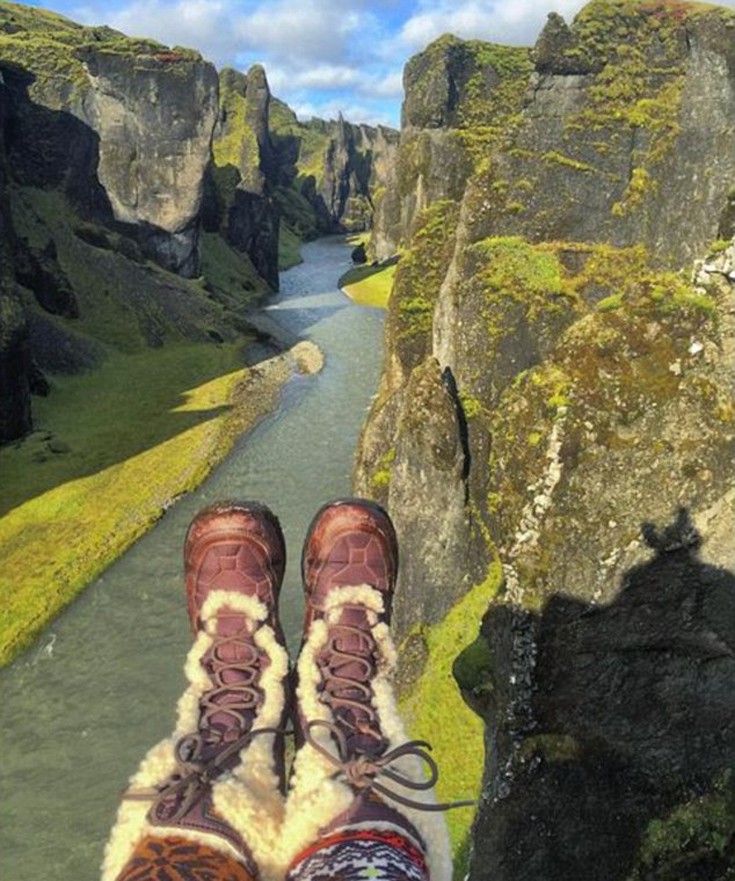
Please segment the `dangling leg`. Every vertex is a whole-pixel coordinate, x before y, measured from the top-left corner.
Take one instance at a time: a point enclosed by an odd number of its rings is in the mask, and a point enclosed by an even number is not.
[[[288,661],[277,613],[277,601],[285,564],[285,546],[278,521],[267,508],[253,503],[219,503],[197,514],[188,532],[184,551],[189,614],[195,639],[184,668],[190,685],[180,700],[175,734],[152,749],[144,760],[124,798],[105,853],[102,881],[203,881],[209,879],[244,881],[271,873],[283,811],[284,768],[282,731],[287,710]]]
[[[325,507],[315,518],[305,544],[302,565],[306,594],[306,618],[303,644],[298,662],[297,733],[303,743],[297,754],[287,807],[284,837],[291,850],[288,881],[310,881],[332,879],[355,881],[450,881],[451,855],[444,817],[430,808],[436,807],[432,788],[436,770],[420,744],[408,742],[398,714],[391,681],[396,654],[389,632],[390,609],[397,570],[397,541],[388,515],[375,504],[347,499]],[[434,778],[426,782],[423,767],[428,760]]]

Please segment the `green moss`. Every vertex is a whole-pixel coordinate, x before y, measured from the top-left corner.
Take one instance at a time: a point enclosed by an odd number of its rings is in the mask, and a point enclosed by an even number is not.
[[[551,151],[543,154],[541,158],[544,162],[559,164],[572,169],[585,173],[593,173],[598,170],[587,163],[581,162],[563,154],[557,151]]]
[[[463,143],[472,158],[477,171],[487,167],[490,153],[502,143],[508,142],[520,121],[520,114],[529,77],[533,71],[533,65],[528,48],[513,47],[473,40],[465,42],[466,47],[471,56],[473,70],[467,82],[461,102],[459,129]],[[500,80],[491,87],[488,86],[488,74],[491,70]]]
[[[532,245],[522,237],[491,237],[476,243],[468,249],[469,259],[475,263],[474,282],[481,286],[486,304],[483,313],[491,344],[495,344],[514,328],[521,308],[527,322],[533,323],[543,318],[550,319],[576,308],[576,294],[563,286],[561,264],[553,251]]]
[[[371,479],[371,486],[373,490],[377,490],[387,488],[390,484],[392,473],[392,467],[396,454],[396,448],[391,448],[382,455],[377,464],[376,469],[373,473]]]
[[[3,560],[0,590],[6,601],[0,616],[0,664],[9,661],[76,593],[150,526],[175,497],[197,485],[243,429],[243,411],[232,407],[237,387],[247,371],[241,367],[241,343],[225,346],[190,344],[110,357],[99,369],[79,376],[54,378],[52,394],[34,402],[35,432],[20,443],[0,448],[3,489],[0,538]],[[52,453],[50,443],[67,453]]]
[[[436,792],[439,800],[475,798],[479,795],[484,765],[483,722],[464,702],[452,672],[456,658],[474,641],[480,621],[490,601],[496,594],[502,578],[500,562],[493,564],[485,581],[471,590],[448,614],[441,622],[425,629],[428,657],[422,674],[399,704],[411,736],[429,740],[441,772]],[[455,856],[462,848],[469,830],[473,813],[470,808],[450,812],[447,817]],[[462,867],[455,865],[455,875],[461,875]]]
[[[179,62],[192,62],[202,60],[198,52],[180,47],[169,48],[152,40],[130,38],[108,27],[84,27],[48,10],[0,1],[0,55],[5,62],[18,65],[34,75],[29,91],[32,97],[36,96],[47,106],[57,109],[67,109],[69,103],[80,102],[91,85],[83,62],[87,53],[108,54],[130,57],[144,66],[147,62],[170,65],[176,73]]]
[[[247,78],[242,74],[230,69],[225,69],[219,75],[219,94],[220,112],[225,120],[224,124],[212,144],[214,163],[220,167],[231,167],[237,170],[244,181],[251,184],[256,182],[260,165],[260,153],[256,134],[248,118],[248,104],[246,94]]]
[[[617,293],[604,298],[598,302],[597,307],[598,310],[603,312],[608,311],[612,311],[620,308],[623,304],[623,294]]]
[[[639,207],[646,195],[656,189],[657,185],[645,168],[639,167],[633,169],[629,182],[621,200],[612,205],[612,215],[619,217],[624,216]]]
[[[430,332],[434,306],[452,253],[459,210],[457,204],[445,199],[434,203],[419,216],[410,248],[401,259],[396,272],[393,293],[391,299],[391,315],[397,322],[397,333],[400,339],[424,337]]]
[[[387,308],[394,280],[397,263],[357,267],[350,270],[339,279],[338,286],[359,305],[370,306],[376,308]]]
[[[460,391],[459,396],[462,409],[467,420],[472,420],[479,416],[483,411],[483,406],[481,401],[476,397],[465,391]]]
[[[636,210],[654,185],[655,166],[667,153],[680,131],[678,120],[684,84],[687,53],[686,20],[704,9],[696,4],[678,3],[642,3],[632,0],[592,0],[576,17],[573,28],[576,40],[575,48],[569,53],[584,60],[595,72],[595,78],[587,93],[587,104],[569,124],[569,130],[595,131],[623,127],[637,134],[636,166],[623,199],[617,203],[612,212],[617,216]]]
[[[714,256],[722,253],[729,249],[733,244],[732,239],[719,239],[713,242],[712,242],[708,249],[708,255]]]
[[[708,794],[692,799],[676,808],[666,817],[651,820],[645,830],[634,870],[626,881],[673,881],[685,877],[731,877],[720,873],[718,869],[726,872],[735,839],[735,789],[732,771],[728,770],[720,776]]]

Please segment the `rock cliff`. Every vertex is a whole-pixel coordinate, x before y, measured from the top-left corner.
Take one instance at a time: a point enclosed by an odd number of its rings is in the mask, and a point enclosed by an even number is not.
[[[384,373],[357,457],[356,488],[389,503],[409,567],[396,608],[397,626],[412,645],[500,560],[503,574],[478,639],[456,664],[463,692],[485,718],[487,755],[481,805],[473,835],[472,879],[724,879],[732,857],[733,666],[734,448],[735,276],[732,219],[735,14],[709,5],[596,0],[569,25],[553,15],[530,57],[445,37],[409,63],[397,173],[400,182],[392,224],[379,215],[381,241],[408,243],[391,296]],[[456,188],[442,189],[442,138],[461,143],[471,173]]]
[[[0,4],[0,145],[2,324],[0,346],[3,380],[0,393],[1,441],[13,440],[31,429],[29,392],[48,393],[49,387],[42,374],[77,372],[94,366],[111,353],[181,341],[230,341],[249,328],[239,313],[248,302],[267,291],[266,267],[275,272],[275,259],[254,266],[246,254],[241,257],[216,233],[203,231],[210,174],[212,132],[219,116],[217,72],[191,51],[130,39],[108,28],[84,28],[48,11],[4,2]],[[267,247],[259,241],[257,252],[267,256]]]
[[[13,238],[7,195],[7,173],[4,138],[7,121],[7,92],[4,84],[0,83],[0,440],[14,440],[29,431],[31,426],[30,382],[30,346],[27,323],[15,286],[15,279],[13,271],[11,242]]]
[[[16,179],[26,185],[40,188],[59,185],[89,220],[133,226],[143,249],[168,269],[191,277],[199,272],[198,237],[204,174],[210,159],[210,139],[217,112],[217,77],[214,68],[191,51],[168,48],[148,41],[132,40],[108,28],[85,28],[55,15],[4,3],[0,9],[1,22],[0,45],[6,80],[11,79],[14,108],[14,138],[10,148]]]
[[[351,123],[341,118],[335,121],[312,119],[303,123],[281,102],[277,102],[273,120],[273,137],[281,160],[278,199],[284,217],[291,226],[307,237],[328,233],[361,231],[372,227],[374,213],[384,196],[398,143],[398,133],[392,129]]]
[[[239,251],[247,255],[258,272],[275,291],[278,287],[278,268],[279,219],[273,196],[278,171],[269,129],[270,92],[263,67],[255,66],[245,75],[228,68],[220,73],[220,114],[213,142],[214,165],[212,170],[215,193],[214,206],[216,217],[210,228],[221,230],[227,241]]]

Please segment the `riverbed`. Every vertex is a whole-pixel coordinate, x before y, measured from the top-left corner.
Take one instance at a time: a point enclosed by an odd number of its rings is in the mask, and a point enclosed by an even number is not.
[[[183,599],[181,549],[187,525],[199,508],[221,498],[257,499],[269,505],[279,516],[287,541],[288,562],[280,613],[292,651],[298,644],[303,608],[299,568],[301,542],[312,515],[324,501],[350,493],[352,464],[359,431],[379,378],[384,312],[355,305],[337,289],[337,280],[348,267],[350,250],[340,238],[328,238],[303,246],[304,262],[281,275],[281,292],[265,311],[287,330],[315,342],[325,354],[325,368],[316,376],[296,376],[286,384],[278,410],[238,442],[230,455],[197,491],[178,501],[152,530],[81,594],[23,655],[0,674],[0,700],[2,704],[0,818],[0,875],[4,881],[33,881],[50,874],[58,881],[79,881],[97,878],[103,847],[128,778],[147,749],[172,730],[176,700],[186,685],[181,668],[191,639]]]

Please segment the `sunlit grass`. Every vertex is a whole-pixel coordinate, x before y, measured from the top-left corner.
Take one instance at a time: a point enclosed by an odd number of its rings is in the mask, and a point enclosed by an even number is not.
[[[355,302],[360,305],[387,309],[396,269],[396,263],[388,265],[368,266],[362,266],[351,269],[340,278],[339,287]]]
[[[452,674],[452,667],[457,656],[476,639],[482,617],[500,585],[501,575],[499,564],[494,564],[484,582],[474,588],[437,624],[427,628],[424,633],[428,651],[426,665],[419,679],[400,703],[400,710],[412,737],[426,739],[432,744],[434,757],[440,769],[440,776],[436,789],[438,801],[477,799],[480,793],[484,762],[483,722],[465,703]],[[472,807],[449,811],[447,818],[455,860],[466,841],[474,815]]]
[[[148,529],[177,496],[197,486],[225,453],[252,416],[236,405],[237,387],[247,376],[237,345],[219,346],[188,344],[132,355],[111,357],[99,370],[82,376],[55,378],[51,397],[34,401],[37,431],[22,443],[0,449],[0,482],[3,515],[0,519],[0,663],[7,663],[78,591]]]

